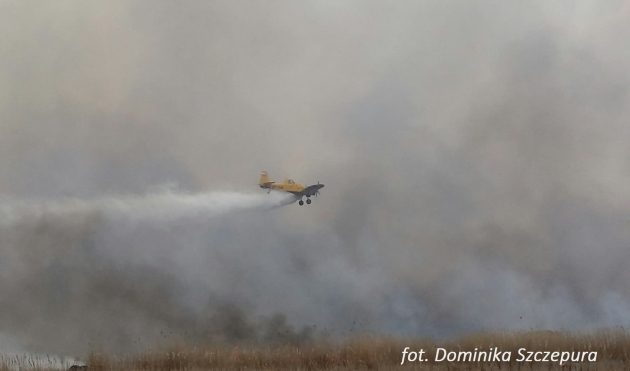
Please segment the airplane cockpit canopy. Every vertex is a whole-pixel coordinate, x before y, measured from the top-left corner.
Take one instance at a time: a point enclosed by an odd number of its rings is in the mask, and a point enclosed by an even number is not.
[[[290,184],[295,184],[294,180],[292,179],[288,179],[287,183]]]

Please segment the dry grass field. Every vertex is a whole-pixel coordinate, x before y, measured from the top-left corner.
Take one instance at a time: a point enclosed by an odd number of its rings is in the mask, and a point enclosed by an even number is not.
[[[168,350],[132,355],[90,354],[85,361],[89,370],[209,370],[213,369],[224,370],[383,370],[406,369],[441,370],[630,370],[630,335],[624,331],[602,332],[590,334],[572,334],[545,331],[541,332],[486,334],[473,335],[442,343],[427,341],[408,341],[371,338],[357,339],[336,345],[323,343],[298,346],[281,346],[275,347],[251,346],[177,347]],[[598,362],[572,363],[561,366],[555,362],[531,363],[521,362],[433,362],[436,347],[456,350],[488,349],[493,346],[516,354],[517,349],[523,347],[529,350],[572,351],[598,351]],[[407,363],[401,367],[401,352],[406,345],[413,349],[426,349],[429,361],[422,363]],[[18,363],[0,365],[0,370],[51,370],[60,368],[39,366],[32,360],[23,357]]]

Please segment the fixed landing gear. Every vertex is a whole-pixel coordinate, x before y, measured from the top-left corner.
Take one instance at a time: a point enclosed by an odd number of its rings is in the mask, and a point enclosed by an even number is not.
[[[311,200],[311,199],[307,197],[306,202],[306,204],[310,205],[312,201]],[[301,206],[305,205],[304,204],[304,202],[301,198],[298,203]]]

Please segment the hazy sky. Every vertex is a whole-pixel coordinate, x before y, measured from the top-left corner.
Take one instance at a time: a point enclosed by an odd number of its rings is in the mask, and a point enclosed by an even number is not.
[[[259,170],[267,169],[272,177],[290,176],[308,184],[319,180],[327,185],[312,206],[227,214],[219,217],[133,224],[92,211],[77,213],[25,213],[0,226],[0,335],[29,350],[77,353],[95,347],[132,349],[170,339],[163,332],[204,339],[233,330],[212,328],[222,322],[221,308],[239,308],[253,327],[279,312],[297,329],[309,325],[344,336],[365,332],[418,336],[442,336],[477,330],[610,327],[630,325],[630,230],[629,69],[630,5],[623,1],[263,1],[50,1],[0,1],[0,196],[5,206],[16,202],[47,203],[70,197],[86,199],[124,197],[170,186],[187,192],[256,191]]]

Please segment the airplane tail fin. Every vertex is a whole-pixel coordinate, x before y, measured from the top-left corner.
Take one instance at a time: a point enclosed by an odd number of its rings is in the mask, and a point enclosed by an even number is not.
[[[259,186],[262,188],[268,188],[272,182],[271,182],[267,172],[266,171],[262,171],[260,175]]]

